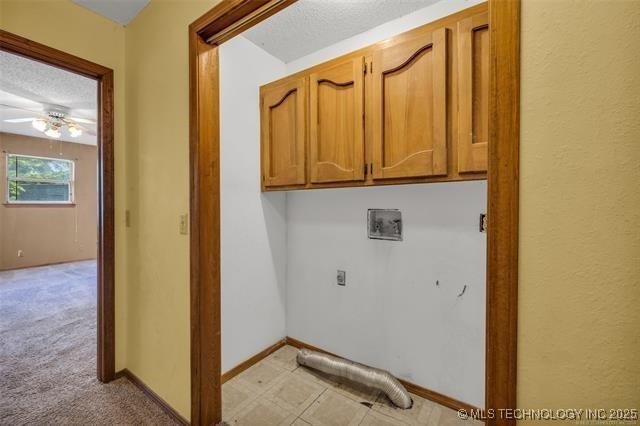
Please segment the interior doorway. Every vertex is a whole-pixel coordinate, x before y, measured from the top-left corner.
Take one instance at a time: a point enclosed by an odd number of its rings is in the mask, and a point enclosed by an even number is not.
[[[95,120],[91,117],[75,117],[62,105],[45,107],[38,116],[8,118],[12,125],[17,125],[27,120],[35,131],[40,131],[50,139],[61,139],[61,135],[95,141],[94,183],[93,194],[97,194],[97,201],[94,207],[97,222],[96,233],[92,237],[98,247],[84,247],[89,252],[96,253],[96,290],[95,294],[97,323],[96,374],[99,381],[107,383],[115,378],[115,329],[114,258],[114,158],[113,85],[113,70],[5,31],[0,31],[0,51],[20,58],[30,60],[89,78],[94,85],[96,103]],[[21,156],[7,152],[5,167],[12,161],[16,164],[16,175],[13,181],[2,182],[13,186],[7,190],[7,199],[2,201],[7,205],[20,205],[22,201],[37,205],[43,196],[55,199],[60,205],[73,206],[77,196],[73,178],[78,166],[75,159],[81,154],[77,153],[68,159],[43,155]],[[21,161],[56,171],[56,176],[43,176],[44,182],[35,182],[32,175],[22,177]],[[85,270],[87,265],[77,264],[77,271]],[[32,106],[37,107],[37,99]],[[27,184],[28,188],[18,188]]]
[[[221,327],[220,296],[220,184],[219,45],[292,3],[280,1],[265,1],[249,3],[227,1],[220,4],[192,24],[190,30],[191,132],[191,236],[192,424],[207,424],[221,420],[221,384],[220,333]],[[488,103],[489,137],[487,182],[488,186],[485,369],[485,408],[514,408],[516,403],[516,364],[518,192],[519,26],[519,2],[488,1],[490,23]],[[508,424],[513,422],[507,419],[488,419],[489,424]]]

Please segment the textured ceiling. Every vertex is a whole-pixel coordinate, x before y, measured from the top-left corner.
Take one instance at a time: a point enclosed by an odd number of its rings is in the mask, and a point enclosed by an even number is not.
[[[5,52],[0,52],[0,131],[5,132],[47,138],[44,134],[32,128],[31,122],[17,123],[8,123],[4,120],[34,117],[39,117],[47,111],[53,109],[64,109],[71,116],[95,121],[97,117],[97,84],[94,80],[38,62]],[[63,130],[61,140],[72,142],[96,145],[96,137],[85,133],[80,137],[72,138]],[[81,125],[91,131],[95,132],[96,128],[95,124],[86,124]]]
[[[127,25],[151,0],[71,0],[75,3],[93,11],[113,21],[122,25]]]
[[[243,33],[245,37],[277,58],[287,63],[382,24],[437,2],[439,0],[298,0],[297,2]]]

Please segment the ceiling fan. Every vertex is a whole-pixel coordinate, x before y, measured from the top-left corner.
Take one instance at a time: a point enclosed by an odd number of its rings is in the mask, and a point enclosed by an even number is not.
[[[61,129],[65,128],[69,135],[74,138],[81,136],[84,132],[91,135],[96,135],[96,133],[81,124],[95,124],[95,120],[69,116],[69,109],[65,107],[56,105],[44,105],[44,111],[38,111],[12,105],[0,104],[3,107],[22,110],[38,116],[39,117],[29,117],[13,119],[5,119],[4,122],[13,123],[20,123],[31,122],[33,128],[52,138],[59,138],[63,135]]]

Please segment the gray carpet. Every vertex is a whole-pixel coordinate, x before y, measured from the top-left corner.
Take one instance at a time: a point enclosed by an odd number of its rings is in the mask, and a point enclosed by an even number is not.
[[[175,424],[166,414],[124,377],[108,384],[102,384],[96,380],[96,265],[93,260],[52,266],[0,272],[0,425],[38,424],[131,425],[149,424],[156,425]]]

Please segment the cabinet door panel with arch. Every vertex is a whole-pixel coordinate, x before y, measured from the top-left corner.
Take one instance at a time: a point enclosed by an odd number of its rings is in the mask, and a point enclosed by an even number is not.
[[[266,86],[261,88],[261,130],[262,152],[262,182],[263,188],[297,185],[304,185],[306,181],[305,164],[306,128],[307,81],[305,77],[288,79],[275,85]]]
[[[447,172],[447,35],[444,27],[402,43],[374,51],[371,67],[371,113],[367,120],[368,132],[372,154],[372,175],[374,180],[401,178],[444,176]]]
[[[332,61],[314,70],[309,77],[309,137],[310,183],[316,183],[359,181],[364,180],[364,100],[363,57],[357,57],[353,59]]]

